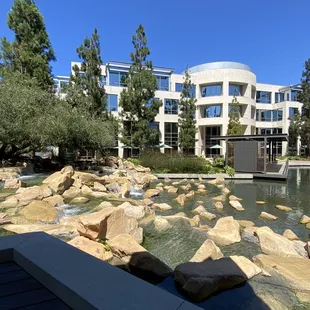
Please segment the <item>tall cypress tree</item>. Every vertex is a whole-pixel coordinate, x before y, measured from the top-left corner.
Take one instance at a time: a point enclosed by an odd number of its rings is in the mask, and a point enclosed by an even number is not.
[[[303,103],[302,112],[302,118],[301,135],[303,144],[307,144],[307,152],[308,158],[310,155],[310,58],[305,62],[304,66],[304,70],[302,73],[301,83],[302,91],[298,96],[298,100]]]
[[[193,87],[187,67],[185,71],[185,76],[180,97],[179,106],[179,118],[178,122],[179,128],[179,146],[183,152],[188,154],[190,149],[193,149],[195,146],[196,123],[195,114],[196,108],[195,104],[197,100],[193,97]]]
[[[86,37],[82,45],[77,48],[78,57],[83,61],[80,66],[76,65],[72,68],[73,72],[70,77],[70,85],[68,93],[68,100],[73,106],[77,104],[75,99],[82,97],[87,97],[90,112],[94,115],[101,115],[106,111],[107,99],[105,89],[102,83],[102,77],[101,66],[103,63],[101,58],[100,39],[97,29],[95,29],[94,32],[90,38]]]
[[[10,42],[4,36],[0,41],[0,61],[2,69],[20,72],[32,78],[36,78],[38,83],[43,89],[52,90],[54,84],[51,69],[50,62],[56,60],[52,46],[47,33],[43,17],[33,0],[15,0],[7,20],[8,27],[15,33],[15,37],[14,41]]]
[[[159,132],[150,126],[154,121],[162,102],[154,99],[155,93],[157,89],[157,82],[153,72],[152,62],[146,58],[150,55],[150,51],[147,45],[147,40],[143,25],[140,24],[132,38],[134,50],[130,55],[132,63],[126,81],[127,87],[121,93],[119,103],[123,110],[121,114],[123,124],[122,137],[121,141],[127,145],[138,147],[141,150],[146,146],[157,144],[159,139]]]
[[[236,95],[234,95],[232,102],[230,106],[229,118],[229,122],[227,132],[227,136],[235,136],[242,135],[243,131],[242,126],[240,122],[240,105],[237,99]]]

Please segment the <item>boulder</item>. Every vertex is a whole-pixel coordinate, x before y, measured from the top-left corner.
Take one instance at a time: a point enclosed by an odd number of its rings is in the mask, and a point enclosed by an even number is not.
[[[9,179],[5,180],[4,186],[3,189],[17,189],[21,187],[26,187],[26,184],[20,180],[16,178],[14,179]]]
[[[120,193],[121,187],[121,186],[118,182],[114,181],[106,185],[107,190],[112,193]]]
[[[229,203],[235,210],[240,211],[244,211],[244,209],[239,201],[231,200],[233,201],[229,201]]]
[[[43,199],[46,198],[51,197],[53,195],[53,191],[51,190],[47,184],[43,184],[41,187]]]
[[[257,244],[259,244],[259,241],[255,233],[259,227],[254,226],[250,226],[243,229],[242,233],[242,237],[245,241],[250,242]]]
[[[310,223],[308,223],[307,225],[306,223],[306,228],[310,230]]]
[[[123,198],[128,197],[130,194],[131,187],[131,183],[129,181],[127,182],[122,184],[121,187],[120,192]]]
[[[191,220],[194,225],[194,227],[199,227],[200,223],[200,219],[199,215],[195,215]]]
[[[154,197],[159,196],[160,192],[160,190],[156,189],[149,189],[145,192],[144,197],[146,199]]]
[[[219,219],[213,229],[209,230],[208,233],[209,238],[213,240],[216,243],[220,245],[230,245],[241,241],[240,231],[240,227],[239,223],[235,220],[234,220],[232,216],[228,216],[230,217],[224,217]]]
[[[226,257],[214,260],[208,260],[197,263],[191,263],[191,262],[179,265],[175,268],[174,275],[174,279],[177,287],[187,296],[192,300],[198,302],[202,301],[216,292],[229,289],[250,279],[261,272],[261,269],[244,256],[232,256],[230,257]]]
[[[309,258],[310,258],[310,241],[308,241],[305,248],[306,248]]]
[[[204,184],[200,184],[196,187],[199,189],[206,189],[205,185]]]
[[[104,201],[98,205],[96,209],[98,209],[98,211],[104,208],[109,207],[114,207],[114,206],[111,202],[105,201]]]
[[[208,181],[208,182],[206,183],[215,185],[222,184],[226,181],[224,180],[226,179],[219,177],[213,180]]]
[[[81,188],[81,195],[86,196],[90,196],[93,192],[91,188],[85,185],[84,184]]]
[[[128,270],[132,274],[145,280],[154,283],[159,283],[161,282],[172,273],[172,269],[147,251],[134,240],[133,237],[127,234],[123,234],[117,236],[112,239],[107,241],[107,243],[113,253],[114,257],[118,258],[120,262],[123,266],[120,267]]]
[[[244,199],[240,198],[239,198],[234,195],[230,195],[229,198],[230,201],[241,201]]]
[[[221,251],[215,244],[212,240],[208,239],[201,245],[201,246],[197,251],[194,256],[190,259],[190,262],[202,262],[208,259],[212,259],[213,260],[218,259],[223,257],[223,255]]]
[[[94,182],[93,190],[95,191],[102,192],[107,192],[107,188],[102,184],[98,182]]]
[[[194,197],[195,193],[193,190],[191,191],[186,194],[186,198],[190,198]]]
[[[101,192],[93,192],[88,195],[89,196],[93,198],[98,198],[96,199],[103,198],[109,196],[107,193]]]
[[[111,239],[119,235],[124,234],[128,234],[133,236],[137,234],[138,226],[138,221],[134,218],[130,217],[126,215],[124,209],[118,208],[110,214],[111,215],[101,222],[99,229],[98,238],[105,239]],[[141,241],[139,236],[140,239],[136,241]]]
[[[18,190],[17,191],[15,197],[18,201],[18,205],[20,206],[24,206],[28,205],[31,201],[36,200],[42,200],[43,198],[43,192],[41,187],[39,186],[34,186],[26,188],[21,188]]]
[[[287,211],[285,212],[292,211],[292,208],[285,206],[281,205],[277,205],[274,207],[281,211]]]
[[[218,210],[223,210],[224,207],[222,202],[220,201],[216,201],[215,204],[215,208]]]
[[[57,214],[56,210],[51,204],[46,201],[39,201],[35,200],[30,203],[30,204],[23,208],[20,212],[27,220],[36,221],[40,221],[50,223],[55,221],[57,216]]]
[[[304,214],[300,221],[301,224],[306,224],[310,223],[310,217],[309,217],[305,215]]]
[[[185,204],[186,199],[186,195],[184,194],[179,194],[181,195],[177,196],[176,201],[182,206],[186,205]]]
[[[239,225],[243,228],[245,228],[255,226],[254,222],[247,220],[238,220]]]
[[[84,172],[76,171],[75,171],[73,176],[72,177],[75,183],[75,180],[79,180],[77,182],[77,184],[81,183],[83,185],[93,186],[95,182],[102,182],[101,178],[98,176],[94,174]]]
[[[201,212],[199,215],[200,218],[204,220],[208,220],[210,221],[215,219],[216,217],[216,215],[207,211],[203,211],[205,212]]]
[[[151,206],[154,208],[158,209],[162,211],[166,211],[172,209],[172,208],[169,204],[165,203],[159,203],[157,204],[155,203]]]
[[[219,201],[223,203],[226,201],[226,196],[224,195],[218,195],[220,196],[212,197],[213,202],[214,201]]]
[[[122,204],[117,207],[120,208],[124,209],[126,215],[130,217],[132,217],[138,220],[142,219],[145,215],[144,206],[133,206],[128,202],[126,202]]]
[[[265,226],[266,227],[261,227],[257,229],[255,233],[258,237],[261,250],[264,254],[277,255],[283,257],[309,257],[302,245],[295,243],[280,235],[273,232],[270,228]]]
[[[16,207],[19,203],[18,199],[14,196],[9,196],[6,200],[1,202],[0,204],[0,208],[12,208]]]
[[[264,205],[265,203],[265,201],[256,201],[256,204],[259,205]]]
[[[44,198],[43,201],[47,201],[49,203],[54,207],[56,207],[58,205],[64,204],[64,200],[62,196],[60,195],[56,195],[46,198]]]
[[[165,191],[164,190],[164,188],[162,187],[156,186],[156,190],[157,189],[161,192]]]
[[[196,193],[201,194],[207,194],[207,190],[203,189],[198,189],[196,192]]]
[[[174,187],[175,186],[171,186],[170,188],[169,186],[168,193],[173,193],[174,194],[178,192],[178,188]]]
[[[222,190],[222,193],[226,195],[229,195],[230,194],[230,190],[228,188],[224,187]]]
[[[267,220],[275,220],[279,217],[277,217],[269,213],[265,212],[261,212],[260,217],[261,218]]]
[[[70,199],[70,200],[74,198],[79,195],[81,191],[77,188],[72,186],[70,188],[65,191],[62,195],[65,199]]]
[[[171,222],[172,222],[176,225],[192,227],[196,227],[197,225],[197,218],[193,219],[187,217],[185,213],[181,212],[176,214],[167,216],[163,216],[161,217]]]
[[[169,224],[169,222],[165,219],[161,217],[156,217],[153,222],[154,224],[155,229],[159,232],[162,232],[167,230],[171,228],[172,228],[171,224]]]
[[[202,231],[208,231],[212,228],[210,226],[203,224],[204,225],[200,224],[199,225],[199,229]]]
[[[99,259],[104,261],[108,261],[112,259],[113,257],[112,252],[110,251],[106,251],[104,245],[98,242],[93,241],[82,236],[78,236],[72,240],[67,243]]]
[[[48,185],[52,190],[53,192],[58,194],[62,194],[72,185],[74,181],[72,178],[74,171],[72,167],[71,166],[67,166],[60,171],[53,174],[43,181],[44,184],[48,184]]]
[[[260,267],[263,268],[269,272],[275,272],[281,276],[285,278],[290,288],[296,291],[300,292],[304,292],[309,294],[310,288],[310,273],[308,272],[310,269],[310,260],[301,258],[293,257],[288,257],[284,258],[276,255],[271,255],[259,254],[253,258],[254,262]]]
[[[89,198],[85,197],[76,197],[72,200],[71,200],[70,204],[84,204],[88,202],[89,200]]]
[[[143,202],[145,206],[149,207],[153,205],[154,203],[155,202],[150,199],[143,199]]]
[[[298,236],[291,230],[290,229],[286,229],[283,234],[283,237],[287,238],[287,239],[292,241],[295,240],[299,240]]]
[[[198,215],[202,213],[202,212],[206,212],[206,209],[201,205],[197,207],[193,210],[192,211],[193,213]]]

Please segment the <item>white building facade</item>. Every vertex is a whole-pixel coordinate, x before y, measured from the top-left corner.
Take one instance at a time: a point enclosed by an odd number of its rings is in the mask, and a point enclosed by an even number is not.
[[[197,132],[196,137],[195,152],[196,156],[211,157],[225,154],[225,142],[209,139],[213,137],[226,135],[228,126],[230,105],[235,94],[240,105],[240,119],[244,135],[267,134],[288,133],[290,119],[298,110],[301,114],[302,104],[297,101],[297,95],[301,90],[299,85],[287,86],[264,84],[257,83],[256,74],[246,65],[234,62],[214,62],[191,67],[189,71],[193,85],[192,94],[197,100],[196,119]],[[164,102],[152,126],[160,131],[160,142],[178,149],[178,102],[180,98],[184,74],[175,74],[171,68],[153,67],[157,82],[159,86],[155,96]],[[103,83],[108,95],[108,102],[107,109],[117,117],[121,109],[119,105],[120,93],[125,86],[125,81],[131,64],[111,61],[102,67]],[[55,79],[57,91],[61,93],[65,92],[68,77],[60,77]],[[287,142],[278,142],[276,151],[278,156],[287,154],[288,150]],[[118,149],[120,157],[128,155],[119,141]],[[222,144],[223,149],[211,149],[214,144]],[[71,63],[72,67],[79,63]]]

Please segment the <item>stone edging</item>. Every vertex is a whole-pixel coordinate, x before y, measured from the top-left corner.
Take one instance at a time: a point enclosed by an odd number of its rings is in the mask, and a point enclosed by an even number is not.
[[[182,179],[186,178],[187,179],[197,179],[201,178],[204,179],[212,179],[221,178],[234,180],[239,179],[253,179],[253,174],[249,173],[236,173],[233,178],[232,176],[231,178],[228,174],[180,174],[172,173],[169,173],[165,174],[153,174],[156,176],[160,179],[168,178],[173,179]]]

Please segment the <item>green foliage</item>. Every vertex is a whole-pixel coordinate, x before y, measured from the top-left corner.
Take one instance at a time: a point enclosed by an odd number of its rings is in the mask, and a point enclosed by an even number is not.
[[[139,159],[135,158],[128,158],[127,160],[135,165],[141,165],[141,161]]]
[[[235,173],[235,169],[229,166],[225,166],[224,169],[226,174],[228,174],[231,178],[234,177]]]
[[[162,104],[161,100],[154,100],[155,92],[157,89],[157,82],[153,72],[152,62],[146,59],[150,55],[150,51],[147,45],[147,38],[143,26],[140,24],[132,38],[134,52],[130,54],[132,64],[126,80],[127,88],[123,89],[120,98],[119,104],[123,111],[121,115],[123,124],[122,137],[121,141],[127,145],[138,147],[141,149],[148,145],[154,145],[159,144],[159,133],[155,128],[150,128],[150,124],[154,122],[155,117],[158,113],[159,109]]]
[[[144,152],[140,157],[140,162],[142,166],[149,167],[153,172],[162,173],[201,173],[208,174],[211,168],[211,164],[203,158],[194,157],[190,157],[176,156],[172,157],[168,155],[157,152]]]
[[[229,121],[227,133],[227,136],[235,136],[242,135],[243,133],[242,124],[241,126],[240,119],[240,105],[235,95],[234,96],[232,102],[230,106],[231,107],[229,115]]]
[[[302,125],[301,115],[300,114],[298,110],[298,113],[292,116],[290,120],[289,133],[289,146],[294,147],[292,148],[297,148],[298,137],[301,135]]]
[[[197,100],[191,96],[191,89],[193,85],[191,81],[190,76],[188,70],[188,66],[185,71],[185,76],[179,103],[179,118],[178,122],[179,126],[179,145],[183,152],[188,153],[189,149],[193,149],[195,146],[195,135],[197,130],[196,127],[196,121],[195,116],[196,108],[195,104]]]
[[[44,90],[37,84],[35,79],[26,78],[25,75],[18,72],[13,73],[5,73],[3,79],[0,83],[0,113],[1,117],[0,128],[0,158],[4,159],[27,152],[39,149],[46,146],[55,145],[62,147],[85,148],[96,150],[111,144],[114,139],[110,124],[94,117],[86,109],[78,108],[73,108],[63,100],[61,100],[51,93]]]
[[[43,17],[33,0],[15,0],[11,10],[8,15],[7,25],[15,33],[15,37],[14,41],[10,42],[4,36],[0,41],[0,67],[5,70],[13,71],[17,71],[31,78],[35,78],[40,87],[46,90],[52,91],[54,83],[51,71],[51,67],[49,63],[56,60],[46,29]]]
[[[101,70],[102,60],[100,54],[100,37],[96,28],[90,39],[86,37],[82,45],[77,50],[78,56],[82,61],[80,66],[74,65],[72,69],[74,73],[70,75],[70,86],[68,92],[68,102],[75,107],[79,105],[81,98],[86,97],[81,101],[86,104],[91,114],[99,116],[106,112],[107,98],[105,91],[105,87],[101,86],[102,80],[102,75]]]
[[[216,159],[215,157],[214,165],[218,167],[224,167],[225,163],[225,159],[223,158],[217,157]]]

